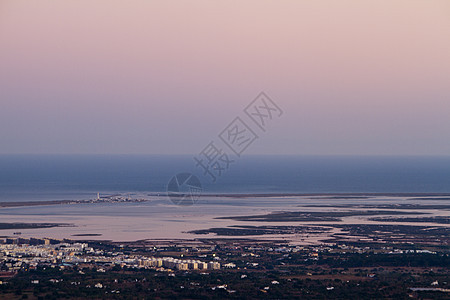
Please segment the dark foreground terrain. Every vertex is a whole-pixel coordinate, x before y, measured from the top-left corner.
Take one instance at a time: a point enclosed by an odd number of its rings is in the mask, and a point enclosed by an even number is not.
[[[440,291],[414,292],[409,287],[428,286],[434,281],[443,282],[449,278],[447,270],[440,268],[419,268],[377,267],[348,268],[330,269],[325,266],[312,266],[308,268],[301,268],[297,266],[295,271],[287,273],[273,270],[263,272],[242,270],[238,271],[219,271],[208,274],[192,273],[178,273],[174,276],[151,270],[138,271],[116,268],[105,273],[100,273],[93,270],[84,270],[83,276],[75,270],[39,269],[28,273],[22,273],[11,279],[9,285],[1,286],[1,298],[6,299],[60,299],[67,298],[84,299],[88,298],[137,299],[165,298],[204,299],[232,298],[239,299],[264,299],[309,298],[328,299],[345,298],[364,299],[385,298],[406,299],[413,298],[444,299],[449,298],[448,292]],[[30,280],[40,280],[34,285]],[[97,283],[103,284],[100,288]],[[442,283],[449,288],[448,284]]]

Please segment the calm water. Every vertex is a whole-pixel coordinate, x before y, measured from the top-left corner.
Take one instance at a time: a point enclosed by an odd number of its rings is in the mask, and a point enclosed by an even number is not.
[[[246,156],[237,161],[214,184],[197,169],[191,156],[0,156],[0,201],[60,200],[67,199],[93,199],[98,192],[106,194],[117,193],[132,193],[151,200],[143,203],[104,203],[65,205],[54,205],[2,208],[0,214],[1,222],[43,222],[70,223],[75,227],[65,227],[21,230],[23,237],[44,237],[86,239],[79,234],[99,234],[93,239],[109,239],[118,241],[165,238],[194,238],[199,237],[186,232],[190,230],[229,226],[237,223],[244,225],[256,225],[250,222],[216,219],[221,216],[260,214],[283,210],[293,211],[334,210],[339,208],[326,208],[303,207],[309,204],[357,204],[361,203],[382,204],[445,204],[450,200],[403,197],[379,196],[366,199],[300,196],[284,197],[203,197],[193,206],[175,206],[165,195],[166,185],[171,177],[180,172],[194,172],[201,180],[206,193],[341,193],[345,192],[378,193],[450,193],[450,157],[340,157]],[[428,210],[429,214],[448,216],[449,210]],[[345,223],[371,222],[357,217],[344,219]],[[14,236],[14,230],[2,230],[2,236]],[[312,237],[306,243],[317,242],[318,237]]]
[[[236,160],[224,174],[214,183],[196,167],[192,156],[133,156],[111,155],[1,155],[0,160],[0,201],[16,201],[86,199],[94,198],[97,192],[106,193],[164,193],[169,179],[178,172],[192,172],[199,177],[206,193],[332,193],[355,192],[394,193],[450,193],[450,157],[357,157],[347,156],[337,157],[325,156],[244,156]]]

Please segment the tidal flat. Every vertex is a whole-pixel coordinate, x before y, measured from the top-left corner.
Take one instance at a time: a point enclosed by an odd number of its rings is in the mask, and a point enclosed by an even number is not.
[[[450,206],[441,194],[422,195],[404,194],[344,194],[328,195],[321,194],[289,195],[211,195],[203,194],[193,206],[178,206],[173,204],[168,197],[153,195],[140,202],[107,202],[65,201],[49,202],[41,201],[35,205],[26,205],[27,201],[16,205],[0,205],[0,218],[4,224],[70,224],[70,226],[49,226],[21,225],[21,236],[25,238],[33,237],[62,239],[69,238],[80,240],[107,240],[121,242],[128,242],[150,239],[175,239],[194,240],[200,238],[225,237],[229,238],[282,239],[300,244],[317,244],[337,238],[342,239],[346,233],[352,239],[354,231],[367,225],[400,226],[406,225],[420,228],[418,232],[424,232],[428,228],[448,228],[446,221],[450,216]],[[18,225],[5,225],[0,232],[2,236],[14,236]],[[375,239],[367,232],[358,236],[359,239]],[[431,237],[438,238],[431,229],[426,233]]]

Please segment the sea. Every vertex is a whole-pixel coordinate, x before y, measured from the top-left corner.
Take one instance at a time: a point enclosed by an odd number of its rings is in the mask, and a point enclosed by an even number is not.
[[[0,202],[90,199],[95,198],[98,192],[103,195],[121,193],[162,194],[166,193],[168,181],[174,176],[180,173],[192,173],[199,178],[204,192],[210,194],[231,194],[330,193],[450,193],[450,156],[431,157],[421,156],[252,156],[236,157],[227,167],[222,165],[223,170],[204,169],[194,161],[194,156],[150,155],[0,155]]]
[[[247,156],[237,157],[214,178],[194,161],[194,156],[144,155],[0,155],[0,223],[24,222],[29,223],[63,223],[69,225],[65,227],[22,229],[19,236],[83,240],[90,239],[120,241],[133,241],[145,239],[194,239],[199,237],[189,231],[215,227],[267,225],[286,225],[286,223],[273,223],[236,221],[220,217],[267,214],[277,211],[323,211],[348,210],[338,205],[385,204],[450,205],[450,157],[388,156]],[[167,187],[170,180],[179,173],[190,173],[198,177],[202,188],[202,196],[194,205],[186,206],[175,205],[167,195]],[[1,202],[45,201],[50,200],[96,200],[98,192],[101,197],[119,194],[133,199],[142,198],[147,202],[111,203],[86,203],[7,207],[1,207]],[[351,217],[342,219],[344,223],[374,223],[367,218]],[[428,209],[429,216],[450,216],[450,210]],[[309,239],[301,238],[301,243],[318,243],[327,237],[310,235]],[[0,230],[0,237],[17,236],[15,230]],[[351,194],[364,194],[369,196],[358,197]],[[309,222],[296,223],[291,225],[305,225]],[[425,224],[420,225],[445,226],[449,225]],[[337,197],[332,194],[348,195]],[[419,215],[425,210],[417,210]],[[317,208],[318,203],[325,207]]]

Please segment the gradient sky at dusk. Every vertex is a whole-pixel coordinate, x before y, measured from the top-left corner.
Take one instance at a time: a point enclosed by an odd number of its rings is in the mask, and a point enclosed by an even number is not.
[[[364,154],[450,155],[450,1],[378,0],[303,1],[297,0],[184,1],[46,0],[0,0],[0,153],[139,153],[160,154],[199,153],[261,91],[265,91],[285,112],[249,149],[248,153],[277,154]]]

